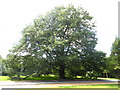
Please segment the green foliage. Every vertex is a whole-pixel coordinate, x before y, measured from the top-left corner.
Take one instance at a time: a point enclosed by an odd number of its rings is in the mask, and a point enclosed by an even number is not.
[[[80,63],[75,62],[74,64],[73,62],[73,66],[71,62],[71,66],[69,68],[69,72],[71,76],[75,76],[79,75],[84,77],[85,78],[92,78],[90,79],[95,78],[97,78],[99,75],[100,77],[104,69],[103,68],[104,66],[103,65],[105,60],[105,56],[106,54],[100,51],[93,50],[95,51],[91,52],[88,56],[87,55],[85,59],[80,61]]]
[[[28,55],[22,56],[15,55],[11,54],[10,56],[10,53],[7,57],[7,60],[5,61],[6,65],[7,71],[8,72],[10,77],[14,79],[25,79],[29,77],[34,75],[35,77],[36,75],[36,74],[40,76],[40,75],[44,73],[41,71],[44,71],[45,75],[47,73],[47,69],[43,67],[46,67],[41,63],[43,63],[41,59],[41,62],[40,62],[33,56]],[[26,77],[20,77],[21,75],[24,76]],[[42,69],[43,68],[45,69]]]
[[[109,73],[111,75],[108,75],[114,77],[119,78],[120,76],[120,57],[119,59],[120,55],[120,48],[119,50],[120,46],[120,39],[118,38],[116,38],[112,45],[110,57],[109,56],[105,62],[106,64],[104,71],[105,73]]]
[[[2,58],[0,54],[0,75],[2,75]]]
[[[109,65],[111,70],[112,71],[114,76],[118,78],[120,78],[120,39],[118,38],[116,38],[112,45],[112,47],[111,52]]]
[[[5,58],[4,60],[0,54],[0,74],[1,76],[6,75],[7,75],[7,74],[4,61],[5,61]]]

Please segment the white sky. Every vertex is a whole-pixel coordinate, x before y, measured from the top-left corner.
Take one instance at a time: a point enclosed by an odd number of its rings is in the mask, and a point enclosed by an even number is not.
[[[34,19],[41,14],[45,14],[46,12],[51,10],[54,9],[55,6],[59,6],[62,5],[66,6],[71,3],[76,6],[80,6],[84,8],[86,10],[93,16],[97,26],[96,31],[97,29],[97,33],[98,43],[96,47],[97,50],[103,51],[109,55],[110,53],[111,46],[114,40],[118,33],[118,1],[120,0],[0,0],[0,56],[1,54],[4,59],[8,53],[8,50],[12,48],[13,44],[14,44],[20,40],[21,35],[21,31],[28,25],[33,22],[33,18]]]

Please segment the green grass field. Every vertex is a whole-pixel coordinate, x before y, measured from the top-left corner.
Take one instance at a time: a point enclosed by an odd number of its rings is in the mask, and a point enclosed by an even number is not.
[[[98,78],[98,80],[109,80],[112,79],[117,80],[119,79],[113,78]]]
[[[49,75],[45,76],[43,75],[39,77],[30,77],[25,80],[58,80],[58,77],[54,75]]]
[[[46,76],[43,75],[39,77],[30,77],[25,80],[37,80],[35,81],[40,80],[58,80],[58,77],[54,75],[50,75]],[[11,79],[7,76],[0,76],[0,81],[11,81]],[[15,79],[15,81],[16,81],[16,80]]]
[[[10,81],[11,79],[7,76],[0,76],[0,81]]]
[[[43,75],[39,77],[30,77],[25,80],[59,80],[59,78],[57,76],[53,75],[49,75],[45,76]],[[11,79],[7,76],[0,76],[0,81],[10,81]],[[96,80],[107,80],[114,79],[116,78],[99,78]],[[81,78],[81,76],[77,76],[77,79],[78,80],[91,80],[89,79]],[[76,79],[72,79],[72,80],[76,80]],[[116,80],[118,80],[117,78]]]
[[[85,85],[73,86],[60,86],[56,88],[118,88],[118,85],[116,84],[104,84],[102,85]]]
[[[53,87],[56,88],[118,88],[118,85],[116,84],[102,84],[100,85],[84,85],[70,86],[65,86]],[[58,80],[58,77],[54,76],[55,75],[51,75],[45,76],[44,75],[40,77],[30,77],[27,79],[25,80],[37,80],[35,81],[40,80],[47,80],[45,81],[50,80]],[[11,81],[11,79],[7,76],[0,76],[0,81]],[[114,79],[116,78],[98,78],[98,80],[107,80]],[[80,80],[82,80],[81,78]]]

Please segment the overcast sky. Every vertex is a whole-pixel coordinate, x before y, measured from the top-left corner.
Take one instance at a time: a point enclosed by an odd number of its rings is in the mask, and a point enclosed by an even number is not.
[[[21,31],[28,25],[33,22],[33,19],[42,14],[44,14],[49,11],[53,9],[54,9],[55,6],[59,6],[62,5],[66,6],[69,4],[73,4],[74,6],[78,6],[82,7],[89,12],[91,16],[93,16],[97,26],[96,28],[97,32],[98,43],[96,47],[97,50],[107,53],[108,56],[110,53],[111,46],[115,38],[118,34],[118,1],[120,0],[0,0],[0,56],[1,54],[4,59],[8,53],[8,50],[12,48],[13,45],[20,40],[21,36]]]

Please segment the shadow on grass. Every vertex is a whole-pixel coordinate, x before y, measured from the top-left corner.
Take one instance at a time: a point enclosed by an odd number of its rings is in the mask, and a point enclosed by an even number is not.
[[[30,77],[24,80],[12,80],[7,76],[0,76],[0,81],[72,81],[70,80],[75,81],[97,81],[95,80],[100,81],[104,81],[105,79],[105,81],[110,79],[106,78],[102,78],[94,79],[84,78],[80,76],[79,76],[76,78],[71,78],[63,79],[59,79],[59,77],[54,75],[43,75],[39,77]],[[22,77],[24,77],[23,75]]]
[[[60,80],[58,76],[52,76],[50,75],[44,76],[45,75],[38,77],[30,77],[26,79],[25,80],[34,80],[39,81],[37,80],[44,81],[72,81],[70,80],[74,81],[72,80],[77,81],[91,81],[98,80],[100,79],[96,79],[82,78],[71,78],[61,79]],[[23,80],[23,81],[24,81],[24,80]]]
[[[51,80],[56,80],[60,79],[56,76],[49,76],[51,75],[43,76],[45,75],[38,77],[30,77],[24,80],[46,80],[44,81]]]

